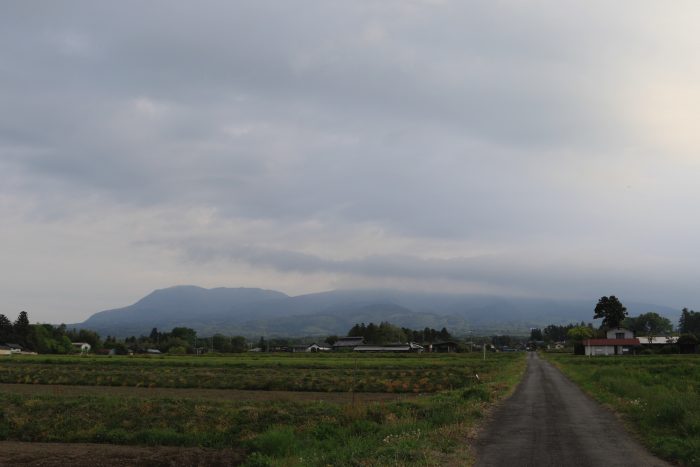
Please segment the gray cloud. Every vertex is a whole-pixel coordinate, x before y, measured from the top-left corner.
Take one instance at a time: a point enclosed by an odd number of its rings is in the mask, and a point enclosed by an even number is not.
[[[268,287],[299,287],[294,276],[308,274],[319,288],[335,286],[323,273],[346,278],[445,279],[458,288],[461,282],[541,294],[581,295],[611,282],[630,291],[689,303],[697,296],[681,274],[700,253],[693,234],[700,224],[691,214],[700,191],[695,184],[699,143],[695,129],[700,99],[694,83],[700,73],[693,60],[696,4],[684,1],[672,10],[646,2],[522,5],[517,2],[387,1],[383,2],[212,1],[193,3],[168,1],[101,3],[87,1],[10,3],[0,18],[0,199],[14,231],[31,232],[82,222],[85,241],[90,241],[91,225],[84,217],[108,215],[116,236],[96,262],[114,262],[120,238],[168,257],[169,248],[224,261],[246,263]],[[188,280],[189,263],[164,262],[162,271],[143,283],[160,287],[184,277],[189,284],[214,279],[198,268]],[[233,286],[251,276],[250,269],[215,277]],[[126,219],[168,213],[168,221],[150,220],[137,229]],[[208,212],[209,224],[192,225],[191,213]],[[32,257],[33,245],[13,245]],[[123,269],[145,267],[135,257]],[[592,256],[606,260],[596,266],[587,260]],[[247,246],[234,250],[227,238]],[[116,274],[103,288],[120,282]]]

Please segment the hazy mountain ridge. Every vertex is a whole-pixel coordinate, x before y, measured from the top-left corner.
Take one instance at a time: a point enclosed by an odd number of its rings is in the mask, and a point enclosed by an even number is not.
[[[94,330],[103,335],[122,336],[148,334],[154,326],[165,331],[177,326],[191,327],[203,334],[223,333],[250,336],[323,336],[333,334],[343,334],[355,323],[389,321],[395,324],[415,329],[445,327],[457,334],[487,330],[526,333],[529,328],[583,321],[592,322],[593,311],[597,298],[586,300],[567,300],[520,298],[483,295],[409,292],[390,290],[341,290],[294,296],[275,291],[255,288],[222,288],[207,289],[195,286],[176,286],[157,290],[129,306],[96,313],[82,323],[69,326]],[[650,311],[655,311],[676,323],[680,312],[669,307],[631,302],[626,302],[631,316]]]

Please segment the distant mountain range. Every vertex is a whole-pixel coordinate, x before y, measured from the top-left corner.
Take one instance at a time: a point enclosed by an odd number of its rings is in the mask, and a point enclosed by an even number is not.
[[[132,305],[96,313],[84,322],[68,326],[94,330],[104,336],[109,335],[120,337],[148,334],[153,327],[166,331],[178,326],[191,327],[204,336],[219,333],[252,337],[263,336],[311,336],[344,335],[355,323],[388,321],[394,324],[415,329],[446,327],[452,334],[528,333],[530,328],[584,321],[591,322],[597,297],[587,300],[567,300],[520,298],[467,294],[427,293],[390,290],[340,290],[296,296],[290,296],[276,291],[254,288],[219,288],[207,289],[195,286],[176,286],[155,291]],[[631,316],[653,311],[669,318],[676,325],[680,311],[664,306],[624,301]]]

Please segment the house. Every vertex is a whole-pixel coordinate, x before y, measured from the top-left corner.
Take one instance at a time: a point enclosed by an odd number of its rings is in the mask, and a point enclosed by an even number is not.
[[[157,355],[161,354],[161,351],[157,349],[149,348],[147,350],[146,348],[146,353],[149,354],[153,355]]]
[[[361,345],[365,342],[363,337],[353,337],[347,336],[349,337],[342,337],[337,340],[333,345],[333,350],[338,351],[350,351],[359,345]]]
[[[0,356],[10,356],[12,353],[10,347],[5,345],[0,345]]]
[[[404,353],[413,352],[420,353],[424,351],[424,347],[416,343],[410,342],[411,343],[401,344],[377,345],[359,345],[354,347],[353,351],[358,352],[399,352]]]
[[[633,332],[623,328],[615,328],[608,331],[605,339],[587,339],[583,341],[585,355],[589,356],[612,355],[623,355],[629,353],[631,349],[640,345],[640,340],[634,337]]]
[[[9,347],[11,354],[19,354],[23,352],[23,347],[18,344],[10,343],[6,343],[4,346]]]
[[[447,353],[452,353],[457,352],[458,344],[453,341],[446,341],[444,342],[439,342],[433,343],[428,345],[428,352]]]
[[[289,347],[289,351],[293,353],[304,352],[315,352],[328,351],[333,350],[329,347],[319,345],[314,343],[310,345],[296,345]]]
[[[91,349],[91,345],[89,343],[81,342],[74,342],[73,341],[72,346],[82,354],[88,353]]]

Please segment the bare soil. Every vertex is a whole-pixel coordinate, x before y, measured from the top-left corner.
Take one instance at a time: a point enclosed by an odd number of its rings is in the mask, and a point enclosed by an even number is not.
[[[294,401],[320,401],[338,403],[367,402],[379,402],[392,401],[417,397],[417,394],[369,393],[325,392],[278,391],[187,388],[155,388],[107,386],[53,385],[13,384],[0,384],[0,392],[25,395],[45,395],[69,397],[80,396],[104,396],[150,398],[178,398],[243,401],[287,400]]]
[[[0,441],[0,466],[26,466],[59,467],[72,466],[76,467],[89,466],[99,467],[106,466],[236,466],[242,462],[244,453],[230,449],[219,450],[196,448],[122,446],[103,444],[73,443],[34,443],[7,441]]]

